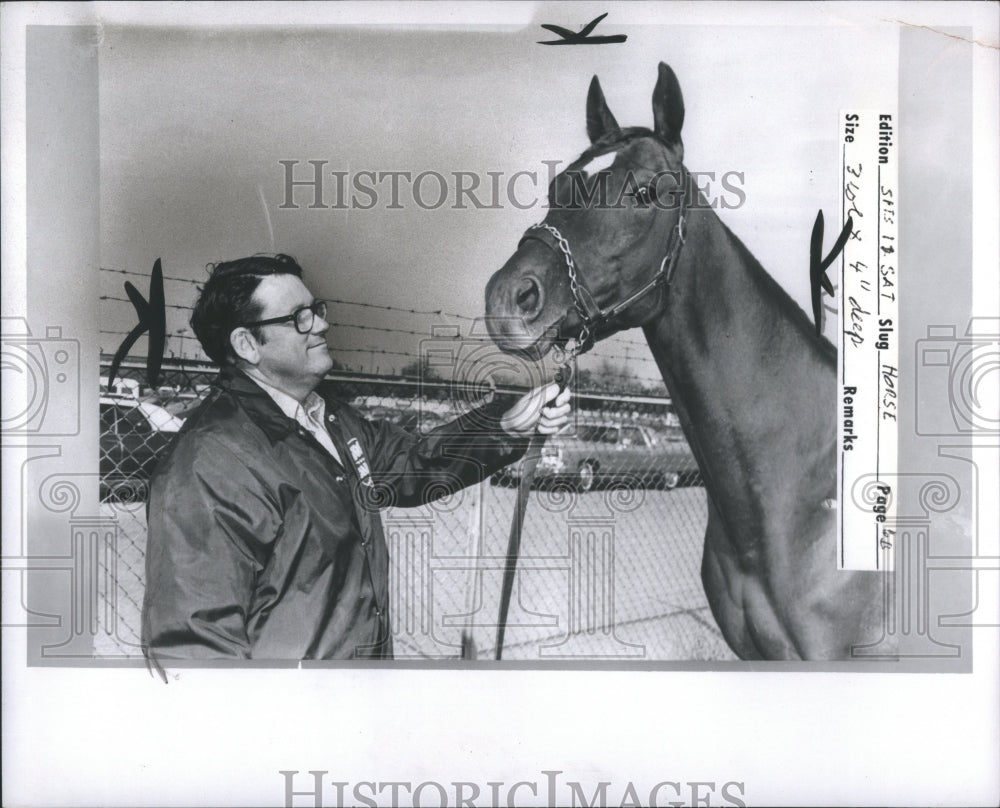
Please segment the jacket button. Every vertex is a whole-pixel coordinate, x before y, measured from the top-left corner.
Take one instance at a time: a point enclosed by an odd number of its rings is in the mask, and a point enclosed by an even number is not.
[[[376,607],[374,611],[376,616],[381,617],[383,613],[383,611],[380,607]]]

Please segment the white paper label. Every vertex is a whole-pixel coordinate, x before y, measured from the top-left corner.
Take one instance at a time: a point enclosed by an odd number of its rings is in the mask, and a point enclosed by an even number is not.
[[[841,256],[838,391],[839,479],[838,568],[854,570],[892,569],[896,529],[895,515],[899,397],[898,232],[897,117],[894,111],[853,110],[841,112],[842,227],[850,218],[852,231]]]

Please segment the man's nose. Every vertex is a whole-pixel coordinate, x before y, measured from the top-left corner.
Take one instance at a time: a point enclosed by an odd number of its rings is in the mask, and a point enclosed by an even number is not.
[[[326,318],[316,314],[314,316],[314,320],[312,332],[318,335],[325,335],[330,326]]]

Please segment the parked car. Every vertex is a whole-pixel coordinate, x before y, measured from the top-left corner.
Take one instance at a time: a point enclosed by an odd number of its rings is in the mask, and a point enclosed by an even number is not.
[[[700,473],[686,440],[679,434],[658,433],[649,427],[631,424],[612,424],[601,422],[583,422],[570,426],[568,433],[555,435],[546,441],[535,473],[537,485],[547,485],[559,480],[572,482],[578,490],[584,492],[609,484],[670,489],[682,484],[700,484]],[[493,481],[500,484],[518,484],[521,474],[521,464],[516,464],[494,476]]]
[[[101,397],[100,402],[100,501],[140,501],[145,499],[149,479],[160,455],[173,438],[184,421],[159,406],[148,402],[131,402],[112,397]]]

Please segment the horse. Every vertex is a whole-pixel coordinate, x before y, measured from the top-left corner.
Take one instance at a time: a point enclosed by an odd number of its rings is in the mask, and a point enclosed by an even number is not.
[[[685,111],[680,85],[671,67],[661,62],[653,96],[654,129],[618,126],[595,75],[587,96],[586,127],[591,145],[551,181],[546,219],[527,230],[514,253],[486,284],[486,324],[499,349],[539,361],[555,346],[572,354],[624,329],[642,328],[706,486],[708,512],[700,574],[711,611],[728,645],[742,660],[848,659],[857,647],[883,638],[884,572],[837,570],[836,511],[837,485],[836,347],[817,335],[812,322],[717,215],[684,166],[681,133]]]

